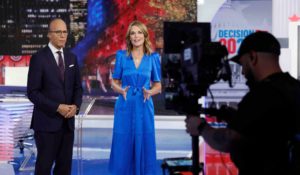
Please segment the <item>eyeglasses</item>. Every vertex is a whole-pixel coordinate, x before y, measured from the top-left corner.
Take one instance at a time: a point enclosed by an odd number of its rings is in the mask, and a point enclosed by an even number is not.
[[[48,31],[51,33],[55,33],[55,34],[60,36],[63,35],[68,35],[68,31],[64,30],[65,31],[59,30],[55,31]]]

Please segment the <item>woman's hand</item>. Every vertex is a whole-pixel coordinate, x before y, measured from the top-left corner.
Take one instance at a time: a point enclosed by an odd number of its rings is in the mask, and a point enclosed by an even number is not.
[[[125,100],[128,100],[126,99],[127,93],[127,92],[130,86],[128,86],[123,89],[121,83],[121,81],[119,80],[113,79],[111,83],[111,86],[114,91],[120,94],[124,97]]]
[[[125,100],[126,102],[127,98],[126,99],[127,95],[127,92],[129,88],[129,86],[125,87],[124,90],[123,88],[121,93]]]
[[[144,101],[145,103],[147,99],[148,101],[151,96],[152,94],[152,91],[151,90],[147,90],[147,89],[143,87],[143,89]]]

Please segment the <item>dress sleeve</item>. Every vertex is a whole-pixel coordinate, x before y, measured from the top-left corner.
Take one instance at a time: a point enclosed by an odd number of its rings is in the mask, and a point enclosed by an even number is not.
[[[160,55],[157,53],[153,53],[152,56],[152,64],[151,77],[151,81],[154,82],[160,82],[161,80],[161,70]]]
[[[113,79],[121,79],[123,70],[122,63],[123,51],[117,51],[116,55],[116,59],[113,73]]]

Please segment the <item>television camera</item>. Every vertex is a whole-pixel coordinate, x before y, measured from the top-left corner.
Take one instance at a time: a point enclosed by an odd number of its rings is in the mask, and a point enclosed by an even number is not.
[[[228,54],[226,47],[217,42],[211,42],[211,38],[210,23],[195,23],[173,22],[164,22],[164,54],[162,60],[162,71],[164,89],[165,105],[166,109],[171,109],[176,111],[181,114],[194,115],[201,113],[201,107],[198,103],[198,99],[207,95],[207,92],[211,84],[218,82],[219,80],[228,81],[230,87],[232,87],[231,78],[231,72],[228,60],[227,58]]]
[[[164,22],[164,52],[162,60],[162,73],[164,90],[165,104],[166,109],[171,109],[188,116],[198,116],[205,111],[198,102],[199,98],[206,96],[210,86],[220,80],[228,81],[230,87],[232,87],[231,78],[231,71],[227,57],[228,53],[226,47],[217,42],[211,42],[211,36],[210,23],[195,23],[173,22]],[[192,148],[193,152],[192,161],[192,171],[194,175],[198,175],[203,168],[199,163],[199,147],[198,149],[199,138],[193,135],[192,140]]]

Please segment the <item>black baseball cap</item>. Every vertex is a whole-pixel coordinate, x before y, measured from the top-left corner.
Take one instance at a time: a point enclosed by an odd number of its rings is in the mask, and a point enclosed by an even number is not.
[[[240,64],[240,60],[241,56],[251,51],[264,52],[271,53],[275,54],[279,56],[280,54],[280,44],[278,40],[271,34],[267,32],[263,31],[257,31],[247,36],[242,42],[238,51],[238,54],[230,59],[232,61],[236,63]]]

